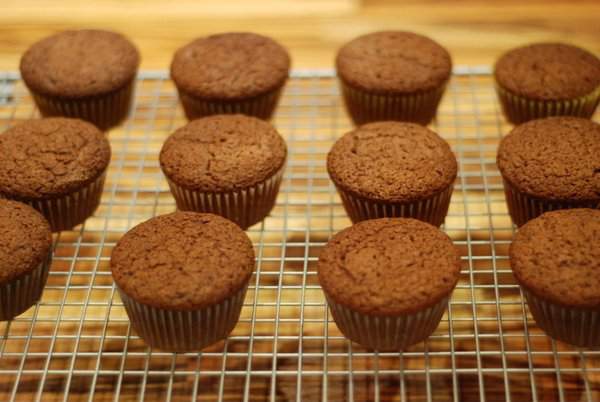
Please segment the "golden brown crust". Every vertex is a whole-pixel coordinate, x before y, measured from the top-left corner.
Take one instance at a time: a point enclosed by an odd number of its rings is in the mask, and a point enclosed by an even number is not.
[[[514,239],[509,251],[512,270],[518,282],[538,297],[570,307],[600,308],[600,210],[588,209],[570,209],[548,212],[530,221],[520,228]]]
[[[384,218],[360,222],[336,234],[328,243],[319,257],[318,268],[318,278],[324,292],[336,302],[361,313],[379,315],[396,315],[416,312],[435,304],[452,292],[458,280],[461,266],[459,253],[448,236],[433,226],[415,219],[399,218]]]
[[[448,52],[440,45],[427,37],[409,32],[395,31],[382,31],[361,36],[349,42],[339,50],[336,60],[337,72],[341,79],[349,85],[373,93],[387,94],[394,93],[412,93],[426,91],[441,87],[450,77],[452,66],[451,58]]]
[[[497,164],[502,176],[520,191],[534,197],[551,200],[573,201],[600,200],[600,125],[587,119],[572,117],[552,117],[530,121],[518,126],[502,139],[498,149]]]
[[[119,288],[138,302],[159,308],[179,310],[192,310],[218,303],[231,296],[247,283],[252,273],[254,265],[254,253],[252,243],[246,234],[234,223],[217,215],[188,212],[177,212],[153,218],[133,228],[122,237],[113,251],[111,258],[112,275]]]
[[[59,196],[76,191],[95,180],[105,171],[109,163],[111,154],[109,142],[101,131],[91,124],[78,119],[64,118],[46,118],[27,121],[9,129],[0,136],[0,193],[10,198],[36,199]]]
[[[171,66],[171,76],[180,90],[190,95],[208,99],[228,100],[249,98],[261,95],[281,87],[288,78],[290,66],[290,59],[286,50],[279,44],[273,40],[264,36],[251,33],[224,33],[197,39],[181,48],[175,53]]]
[[[28,205],[13,201],[0,199],[0,284],[5,284],[10,281],[30,272],[46,260],[50,251],[52,237],[49,224],[41,214]]]
[[[43,39],[31,46],[22,57],[20,65],[21,74],[27,86],[33,91],[47,95],[66,98],[78,98],[106,94],[122,88],[135,78],[140,59],[139,52],[131,42],[124,36],[114,32],[98,30],[79,30],[77,31],[65,31]]]
[[[395,202],[409,202],[426,198],[445,190],[453,183],[457,173],[457,162],[448,144],[434,132],[418,124],[399,122],[380,122],[366,124],[346,134],[336,141],[327,157],[327,168],[330,176],[336,185],[359,196],[380,201]]]

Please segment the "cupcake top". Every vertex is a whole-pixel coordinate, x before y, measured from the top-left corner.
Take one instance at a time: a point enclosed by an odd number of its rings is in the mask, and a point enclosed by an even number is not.
[[[76,31],[65,31],[43,39],[31,46],[22,57],[20,65],[21,74],[27,86],[34,91],[47,95],[60,97],[75,98],[104,94],[122,88],[135,77],[140,59],[138,51],[134,45],[123,35],[113,32],[98,30],[78,30]]]
[[[113,251],[111,258],[111,269],[114,280],[121,290],[138,302],[158,308],[181,310],[192,310],[218,303],[231,296],[245,285],[251,276],[254,265],[254,253],[252,243],[246,234],[233,222],[216,215],[191,212],[176,212],[153,218],[134,227],[121,238]]]
[[[176,131],[165,141],[160,154],[160,164],[165,175],[179,185],[193,190],[217,192],[225,192],[250,187],[262,182],[272,176],[283,167],[287,152],[285,142],[272,125],[260,119],[242,115],[216,115],[195,120]]]
[[[318,266],[318,279],[325,293],[337,303],[364,314],[387,315],[395,315],[415,312],[430,307],[449,295],[457,283],[461,266],[459,253],[448,236],[433,226],[415,219],[403,218],[384,218],[360,222],[336,234],[327,244],[319,257]]]
[[[575,307],[600,308],[600,210],[588,209],[569,209],[547,212],[523,225],[516,235],[510,248],[510,263],[517,281],[539,297],[566,306]]]
[[[239,99],[257,96],[282,86],[287,79],[290,67],[290,58],[287,52],[280,44],[269,38],[261,35],[250,33],[223,33],[197,39],[181,48],[175,53],[171,66],[171,76],[178,88],[189,94],[203,98],[216,99]]]
[[[111,155],[109,143],[103,134],[93,125],[78,119],[62,118],[47,118],[27,121],[11,128],[0,135],[0,193],[11,198],[37,199],[63,195],[76,191],[98,178],[107,168]]]
[[[415,33],[396,31],[382,31],[361,36],[346,44],[339,50],[336,60],[337,73],[349,85],[371,92],[380,93],[412,93],[431,90],[442,86],[450,77],[452,66],[451,58],[448,52],[436,42],[424,36]]]
[[[370,199],[393,202],[408,202],[426,198],[446,189],[455,179],[457,172],[457,162],[448,144],[434,132],[418,124],[402,122],[377,122],[364,125],[344,135],[334,144],[327,157],[327,169],[335,184],[345,190]]]
[[[28,205],[14,201],[0,199],[0,284],[5,284],[10,281],[30,272],[40,265],[49,255],[52,238],[49,224],[41,214]]]
[[[504,178],[522,192],[534,197],[557,200],[600,200],[600,125],[587,119],[566,117],[551,117],[527,122],[514,128],[500,143],[497,158],[497,164]]]
[[[600,59],[583,49],[571,45],[559,43],[538,43],[510,50],[497,61],[494,72],[496,80],[501,86],[518,95],[537,100],[566,100],[588,95],[600,86]]]

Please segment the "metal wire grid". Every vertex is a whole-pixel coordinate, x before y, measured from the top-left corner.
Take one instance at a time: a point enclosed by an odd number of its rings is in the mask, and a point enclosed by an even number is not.
[[[331,235],[350,224],[325,170],[325,156],[333,141],[350,128],[332,72],[297,72],[289,82],[274,123],[288,142],[289,159],[277,206],[266,220],[247,231],[255,245],[257,264],[239,323],[229,338],[199,353],[175,354],[149,350],[133,332],[109,274],[110,252],[122,234],[134,225],[155,215],[173,211],[176,207],[157,163],[157,155],[166,136],[185,122],[174,88],[163,72],[140,74],[132,115],[122,126],[109,132],[113,153],[101,206],[85,224],[55,236],[53,264],[42,301],[14,320],[0,325],[0,400],[218,400],[271,401],[356,400],[394,401],[593,400],[600,399],[600,351],[577,349],[546,337],[532,319],[510,271],[506,254],[513,232],[504,201],[501,180],[494,163],[498,139],[511,128],[501,118],[488,69],[461,68],[456,71],[432,128],[449,141],[459,160],[460,172],[444,229],[462,250],[464,268],[447,313],[432,337],[402,353],[374,353],[344,339],[332,321],[316,279],[315,266],[319,252]],[[38,115],[17,74],[0,74],[0,129]]]

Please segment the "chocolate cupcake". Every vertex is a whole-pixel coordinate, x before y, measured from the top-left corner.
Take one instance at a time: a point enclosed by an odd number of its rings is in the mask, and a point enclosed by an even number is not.
[[[192,121],[171,135],[164,144],[160,153],[160,164],[177,204],[178,209],[213,213],[226,217],[245,229],[265,218],[274,206],[282,178],[287,152],[285,142],[271,124],[256,118],[242,115],[216,115]]]
[[[272,39],[252,33],[224,33],[197,39],[178,50],[175,54],[171,66],[171,76],[177,88],[186,115],[189,120],[209,115],[242,113],[268,120],[275,110],[283,87],[289,75],[290,58],[286,50]]]
[[[354,223],[367,219],[387,217],[412,217],[439,226],[443,223],[448,210],[454,182],[457,174],[457,162],[448,144],[434,132],[422,126],[413,123],[393,122],[378,122],[364,125],[346,134],[336,141],[327,157],[327,170],[337,189],[347,213]]]
[[[600,210],[586,209],[572,209],[548,212],[530,221],[519,229],[510,248],[510,262],[512,270],[527,300],[529,308],[537,324],[550,336],[568,343],[584,347],[600,347]]]
[[[437,108],[451,74],[452,64],[450,55],[442,46],[428,38],[414,33],[395,31],[384,31],[361,36],[344,45],[337,54],[336,67],[347,111],[356,125],[377,121],[395,120],[416,122],[426,125],[435,117]]]
[[[359,223],[336,234],[327,244],[319,257],[318,266],[318,279],[327,299],[332,316],[340,331],[348,338],[366,347],[378,350],[401,350],[428,337],[438,325],[445,311],[451,294],[458,281],[461,267],[459,253],[448,236],[435,227],[417,220],[401,218],[384,218]]]
[[[10,320],[25,311],[39,300],[47,279],[51,257],[51,246],[52,238],[49,225],[42,215],[29,206],[18,202],[0,199],[0,321]]]
[[[111,262],[112,275],[134,329],[151,347],[169,351],[182,352],[199,350],[224,338],[230,333],[238,321],[248,283],[254,267],[254,253],[252,243],[244,232],[232,222],[216,215],[191,212],[176,212],[171,214],[155,217],[133,228],[121,238],[112,253]]]
[[[494,71],[497,93],[505,115],[510,122],[518,124],[529,120],[551,116],[567,115],[591,118],[600,100],[600,59],[583,49],[570,45],[558,43],[538,43],[510,50],[497,61]]]
[[[14,199],[29,204],[42,213],[49,222],[53,231],[69,229],[81,223],[93,213],[99,204],[103,188],[106,170],[110,160],[110,146],[103,133],[91,124],[78,119],[58,118],[47,118],[27,121],[9,129],[0,136],[0,198]]]
[[[497,164],[503,178],[505,194],[509,213],[514,223],[519,226],[547,211],[571,208],[600,208],[600,125],[587,119],[572,117],[552,117],[528,122],[514,128],[500,143],[497,156]]]
[[[127,115],[130,107],[134,82],[139,63],[139,53],[133,44],[121,34],[98,30],[79,30],[62,32],[43,39],[30,47],[21,58],[20,69],[22,77],[42,115],[74,117],[86,120],[105,130],[120,123]]]

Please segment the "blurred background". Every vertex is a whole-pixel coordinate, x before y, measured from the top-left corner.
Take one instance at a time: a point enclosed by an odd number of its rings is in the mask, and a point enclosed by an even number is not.
[[[584,47],[596,54],[600,54],[600,1],[540,0],[533,1],[515,0],[403,0],[259,0],[209,1],[187,0],[170,1],[162,0],[113,0],[97,1],[61,0],[1,0],[0,5],[0,70],[17,70],[20,55],[31,43],[54,32],[87,27],[116,30],[130,36],[142,52],[142,69],[167,69],[174,50],[196,37],[223,31],[252,31],[276,38],[292,52],[294,68],[330,68],[337,48],[349,39],[367,32],[386,29],[410,30],[430,36],[448,48],[452,54],[456,64],[492,64],[498,55],[506,49],[531,41],[566,41]]]

